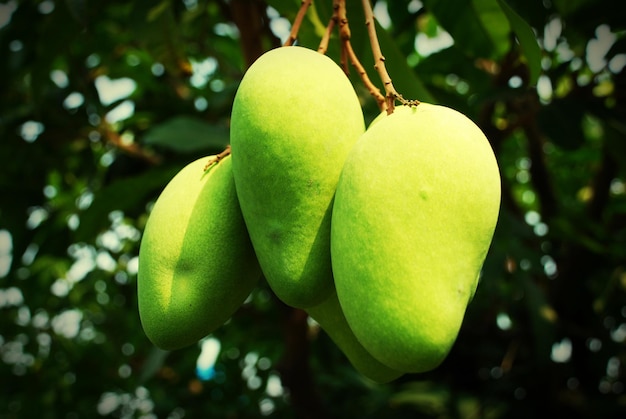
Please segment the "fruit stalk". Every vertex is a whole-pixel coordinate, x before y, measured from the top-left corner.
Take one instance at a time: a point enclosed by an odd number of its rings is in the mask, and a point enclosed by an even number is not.
[[[381,92],[370,80],[365,69],[358,59],[352,47],[352,43],[348,40],[343,42],[343,46],[352,64],[357,71],[362,81],[372,96],[376,99],[378,106],[381,111],[385,110],[387,108],[385,96]]]
[[[336,22],[336,18],[335,14],[333,14],[326,28],[326,30],[322,38],[318,47],[317,51],[322,54],[326,54],[328,48],[328,44],[330,39],[331,34],[335,26]]]
[[[346,62],[348,61],[355,67],[363,83],[370,93],[376,100],[381,111],[386,108],[385,98],[380,91],[372,82],[369,78],[365,69],[359,60],[352,47],[351,40],[351,33],[346,11],[345,0],[334,0],[333,14],[318,48],[318,52],[325,54],[332,31],[336,25],[339,25],[339,33],[341,45],[341,65],[346,75],[350,74]]]
[[[334,18],[338,25],[338,29],[341,46],[340,64],[346,74],[349,75],[348,56],[345,44],[350,41],[351,33],[348,23],[345,0],[334,0]]]
[[[292,25],[289,37],[287,39],[284,44],[284,46],[292,46],[297,39],[297,35],[303,19],[308,9],[312,3],[312,0],[302,0],[300,8]]]
[[[203,170],[205,171],[207,170],[215,164],[219,162],[225,157],[231,154],[231,146],[227,145],[225,149],[221,152],[218,154],[208,157],[208,160]]]
[[[386,110],[388,115],[393,113],[396,99],[404,105],[415,106],[421,103],[417,100],[405,100],[396,90],[386,69],[385,62],[385,58],[383,54],[377,37],[373,11],[369,0],[362,0],[362,3],[365,15],[365,22],[367,29],[371,47],[375,62],[374,68],[376,69],[383,83],[386,94],[384,108],[381,109]]]

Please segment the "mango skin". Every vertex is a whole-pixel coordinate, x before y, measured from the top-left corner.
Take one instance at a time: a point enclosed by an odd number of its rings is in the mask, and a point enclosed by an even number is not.
[[[267,282],[279,299],[291,307],[304,308],[318,304],[330,295],[333,289],[330,253],[330,222],[334,192],[346,156],[365,128],[360,102],[349,80],[337,64],[326,56],[302,47],[289,46],[276,48],[265,53],[247,70],[237,91],[232,108],[230,142],[232,147],[233,169],[240,205],[256,253]]]
[[[397,371],[388,367],[372,357],[359,342],[350,328],[346,320],[340,305],[336,292],[335,291],[325,300],[319,304],[306,310],[310,317],[314,319],[344,354],[355,369],[365,377],[377,383],[388,383],[402,376],[403,372]]]
[[[366,350],[383,363],[397,370],[416,373],[434,369],[445,359],[457,337],[469,302],[475,291],[481,269],[492,239],[499,213],[501,187],[498,165],[489,143],[480,129],[464,115],[447,107],[422,103],[415,108],[397,107],[393,114],[379,118],[359,140],[346,160],[337,189],[332,215],[331,250],[333,268],[338,297],[349,325]]]
[[[178,349],[192,344],[214,331],[233,315],[256,285],[261,274],[237,200],[230,156],[227,156],[204,172],[208,158],[201,158],[185,166],[166,186],[156,201],[147,221],[140,247],[137,286],[140,319],[147,337],[158,347],[169,350]]]

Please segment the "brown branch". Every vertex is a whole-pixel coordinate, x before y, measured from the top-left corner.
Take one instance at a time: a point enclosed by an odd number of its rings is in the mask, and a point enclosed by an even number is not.
[[[295,416],[299,419],[322,419],[328,417],[328,413],[325,408],[314,378],[310,363],[311,348],[308,333],[308,314],[303,310],[289,307],[279,302],[285,341],[285,350],[282,357],[276,366],[284,386],[288,389]]]
[[[295,18],[288,38],[283,45],[286,46],[290,46],[294,44],[297,39],[297,35],[302,22],[305,15],[308,9],[312,3],[312,0],[302,0],[300,8]]]
[[[230,3],[230,14],[240,33],[240,41],[247,68],[260,56],[265,52],[263,41],[264,26],[266,21],[263,3],[259,1],[241,0],[232,0]]]
[[[385,62],[385,58],[382,53],[379,42],[377,37],[373,11],[369,0],[362,0],[362,3],[365,15],[365,21],[375,63],[374,67],[377,71],[383,83],[386,94],[386,109],[388,114],[394,113],[395,101],[398,100],[404,105],[415,106],[421,103],[417,100],[406,100],[398,93],[394,87],[391,79],[386,69]]]
[[[348,55],[345,46],[346,42],[349,42],[351,38],[351,32],[348,23],[345,0],[334,0],[334,17],[339,27],[338,31],[342,47],[340,57],[340,65],[348,77],[349,75]]]
[[[103,123],[100,128],[103,137],[107,143],[124,152],[132,156],[145,161],[152,165],[156,165],[160,164],[162,160],[161,157],[143,148],[138,144],[134,142],[129,143],[124,141],[118,132],[114,131],[107,123]]]

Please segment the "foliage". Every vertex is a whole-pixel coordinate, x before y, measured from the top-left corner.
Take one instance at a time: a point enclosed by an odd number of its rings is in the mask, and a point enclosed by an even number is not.
[[[221,151],[228,142],[228,121],[234,93],[247,66],[264,51],[281,44],[301,2],[293,0],[234,0],[134,1],[106,0],[8,0],[0,3],[0,192],[0,417],[255,417],[272,414],[278,417],[459,417],[516,418],[541,413],[580,417],[617,417],[626,411],[625,373],[626,351],[626,124],[626,31],[618,3],[607,0],[555,0],[535,3],[516,0],[376,1],[380,45],[396,89],[408,98],[445,104],[466,113],[484,129],[496,153],[503,178],[503,203],[497,231],[478,289],[451,355],[433,372],[406,376],[387,385],[374,385],[357,375],[331,341],[299,312],[280,304],[265,285],[259,286],[233,318],[215,334],[222,347],[211,378],[195,372],[201,345],[169,353],[154,348],[144,335],[137,315],[135,286],[139,240],[152,202],[173,174],[194,158]],[[316,0],[300,30],[300,44],[316,48],[333,8],[331,0]],[[358,2],[347,2],[353,46],[373,81],[378,84]],[[351,76],[369,121],[378,113],[377,106],[353,70]],[[327,54],[338,60],[338,47],[334,37]]]

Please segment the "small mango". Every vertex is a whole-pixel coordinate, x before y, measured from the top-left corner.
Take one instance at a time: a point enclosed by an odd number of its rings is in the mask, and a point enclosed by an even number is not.
[[[172,350],[190,345],[214,331],[233,315],[256,285],[261,273],[239,206],[233,177],[231,156],[228,155],[204,170],[209,158],[201,158],[187,165],[169,182],[156,201],[147,221],[140,246],[137,286],[140,319],[147,337],[159,348]]]

